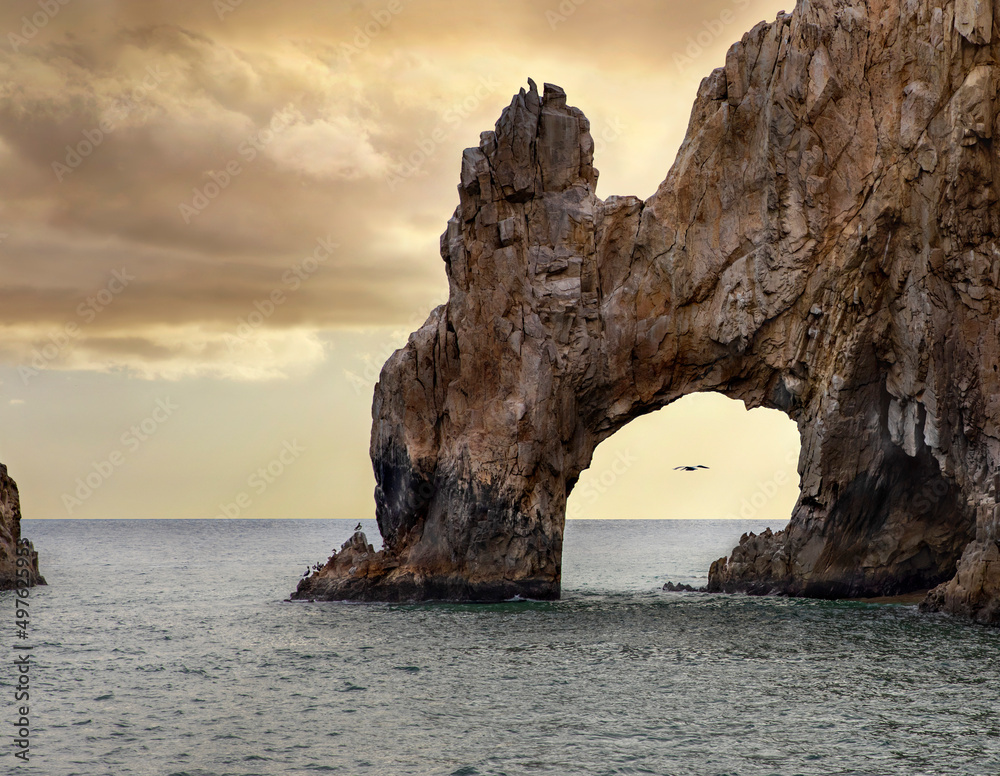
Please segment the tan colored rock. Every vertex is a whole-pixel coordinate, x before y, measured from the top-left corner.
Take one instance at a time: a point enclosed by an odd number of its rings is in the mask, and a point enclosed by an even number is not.
[[[0,463],[0,590],[11,590],[19,586],[17,581],[25,582],[29,585],[46,584],[38,570],[38,555],[29,541],[21,538],[20,527],[21,513],[17,485],[8,475],[6,466]],[[19,557],[23,562],[18,564]]]
[[[977,45],[984,45],[991,43],[993,22],[993,0],[955,0],[955,28],[970,42]]]
[[[814,0],[749,31],[701,86],[684,143],[664,183],[646,203],[630,197],[597,198],[588,123],[557,87],[523,91],[463,160],[458,207],[441,242],[451,296],[386,364],[375,392],[371,452],[377,480],[377,517],[386,548],[370,559],[363,586],[329,565],[305,583],[311,597],[487,599],[558,596],[566,498],[599,443],[633,419],[692,392],[711,391],[788,413],[801,430],[800,496],[787,529],[745,539],[710,571],[710,589],[834,597],[892,595],[940,585],[927,604],[995,622],[997,594],[995,475],[1000,464],[1000,221],[996,181],[1000,160],[995,149],[998,43],[986,33],[982,4],[942,8],[926,0]]]

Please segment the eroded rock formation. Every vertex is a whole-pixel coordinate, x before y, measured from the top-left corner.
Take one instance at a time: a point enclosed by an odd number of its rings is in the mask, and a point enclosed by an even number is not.
[[[20,510],[19,495],[16,483],[9,477],[6,466],[0,463],[0,590],[9,590],[17,588],[18,572],[27,570],[27,578],[22,572],[21,579],[27,581],[29,585],[46,584],[38,570],[38,555],[29,541],[21,539],[20,526]],[[18,565],[18,547],[22,548],[22,556],[26,564]]]
[[[989,1],[812,0],[747,33],[699,89],[685,141],[667,178],[651,198],[597,197],[588,122],[556,86],[520,91],[498,122],[463,158],[459,205],[440,243],[451,296],[385,365],[375,392],[371,452],[377,480],[377,519],[386,547],[354,564],[341,557],[301,583],[297,597],[370,599],[558,597],[565,499],[599,443],[633,419],[695,391],[711,391],[787,413],[799,427],[801,494],[786,530],[745,539],[710,571],[710,589],[829,597],[883,595],[935,587],[926,605],[996,623],[1000,598],[998,467],[1000,460],[1000,269],[996,93],[1000,44]]]

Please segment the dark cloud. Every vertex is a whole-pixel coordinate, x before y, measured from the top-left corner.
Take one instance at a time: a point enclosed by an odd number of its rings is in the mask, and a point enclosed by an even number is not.
[[[622,146],[607,149],[597,163],[623,167],[626,184],[643,175],[648,194],[669,165],[687,114],[670,105],[670,90],[693,89],[672,54],[700,39],[701,56],[715,56],[755,18],[747,0],[718,0],[698,5],[641,1],[579,0],[457,4],[440,1],[330,3],[320,0],[282,5],[244,2],[222,16],[206,0],[98,3],[70,2],[33,34],[24,19],[40,12],[38,3],[15,1],[0,11],[0,105],[0,271],[7,280],[0,290],[0,326],[5,331],[4,358],[22,358],[53,328],[75,318],[77,306],[122,266],[137,278],[87,329],[73,355],[53,365],[135,364],[141,370],[176,359],[185,368],[213,371],[220,334],[281,284],[282,274],[313,252],[319,239],[338,243],[337,249],[292,300],[264,322],[261,330],[302,342],[334,327],[401,323],[439,298],[446,288],[436,243],[454,204],[461,148],[476,141],[528,75],[562,83],[596,126],[624,126],[631,154]],[[706,38],[724,11],[734,19]]]

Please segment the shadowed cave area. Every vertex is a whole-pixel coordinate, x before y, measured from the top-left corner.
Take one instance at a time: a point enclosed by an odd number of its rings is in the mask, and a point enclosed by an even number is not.
[[[748,537],[709,570],[709,591],[872,598],[933,588],[921,606],[1000,624],[1000,304],[1000,160],[994,147],[1000,44],[974,16],[982,4],[956,5],[954,26],[943,29],[928,2],[814,0],[750,30],[700,86],[684,142],[667,177],[652,197],[598,197],[589,122],[556,85],[523,89],[462,159],[458,205],[440,241],[450,296],[385,364],[374,392],[371,452],[376,478],[376,516],[385,547],[376,554],[360,534],[300,585],[293,598],[375,600],[558,598],[567,497],[599,445],[631,421],[693,393],[711,392],[787,414],[800,432],[799,495],[786,529]]]

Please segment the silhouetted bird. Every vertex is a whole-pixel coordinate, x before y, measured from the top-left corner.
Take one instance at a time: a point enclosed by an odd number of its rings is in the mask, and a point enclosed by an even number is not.
[[[309,576],[310,572],[310,568],[308,567],[307,567],[303,575],[303,577]]]
[[[699,469],[707,469],[711,468],[704,465],[698,465],[696,466],[683,466],[675,467],[674,471],[675,470],[688,471],[695,471]]]
[[[362,524],[359,522],[355,528],[354,530],[355,532],[363,530],[362,529]]]

